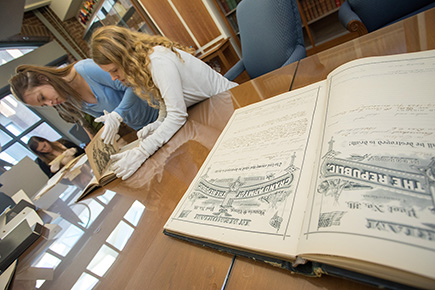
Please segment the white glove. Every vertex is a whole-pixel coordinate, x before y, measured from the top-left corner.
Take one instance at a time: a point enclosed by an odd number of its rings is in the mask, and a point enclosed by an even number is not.
[[[149,124],[144,127],[138,131],[137,130],[137,135],[138,139],[142,140],[146,138],[148,136],[152,135],[154,132],[162,123],[161,121],[156,121],[154,122]]]
[[[115,138],[119,128],[120,124],[123,120],[121,116],[116,112],[114,111],[110,113],[108,113],[105,109],[104,111],[104,115],[94,119],[97,122],[104,122],[105,125],[103,129],[103,133],[101,134],[101,138],[102,138],[105,144],[112,144],[115,142]]]
[[[128,178],[137,171],[137,170],[145,161],[150,155],[139,145],[139,146],[121,153],[115,154],[111,156],[111,160],[113,161],[112,168],[118,178],[122,178],[122,180],[126,180]]]
[[[77,149],[73,147],[71,148],[70,148],[64,151],[62,154],[66,156],[74,156],[74,155],[77,151]]]
[[[51,172],[53,173],[57,172],[60,168],[61,162],[61,160],[58,160],[58,161],[50,163],[51,164],[50,169]]]

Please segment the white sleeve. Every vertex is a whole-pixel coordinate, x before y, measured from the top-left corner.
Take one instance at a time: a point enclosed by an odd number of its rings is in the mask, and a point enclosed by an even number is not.
[[[182,83],[180,75],[175,64],[171,60],[161,57],[156,57],[151,59],[151,72],[154,83],[159,89],[166,106],[167,115],[160,126],[156,129],[152,135],[141,141],[141,147],[147,151],[150,155],[159,149],[163,144],[167,143],[172,136],[181,128],[186,121],[188,115],[186,106],[184,100]]]

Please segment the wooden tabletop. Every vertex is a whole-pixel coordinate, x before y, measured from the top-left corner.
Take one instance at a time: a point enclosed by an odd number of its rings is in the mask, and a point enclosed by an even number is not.
[[[435,48],[435,9],[424,13],[302,60],[245,83],[229,91],[215,96],[190,108],[188,121],[167,144],[160,149],[127,181],[116,180],[78,203],[74,202],[90,177],[89,169],[85,163],[81,172],[72,180],[64,180],[65,189],[55,199],[47,201],[44,210],[50,214],[45,220],[53,224],[57,224],[63,229],[52,239],[41,239],[20,258],[12,289],[73,289],[106,289],[262,289],[370,289],[365,285],[333,277],[309,278],[276,268],[264,263],[238,257],[201,247],[166,236],[162,232],[163,226],[191,182],[235,109],[326,78],[327,74],[341,64],[360,57],[401,53]]]
[[[435,35],[434,31],[435,25],[435,9],[431,9],[425,12],[388,26],[330,49],[321,52],[301,60],[299,64],[298,70],[293,84],[292,89],[300,88],[318,81],[324,80],[331,71],[337,67],[349,61],[363,57],[389,55],[427,50],[435,48]]]

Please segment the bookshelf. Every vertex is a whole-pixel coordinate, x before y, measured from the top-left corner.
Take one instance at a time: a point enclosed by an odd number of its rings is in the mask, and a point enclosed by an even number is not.
[[[241,46],[239,36],[239,31],[236,16],[236,8],[239,2],[243,1],[241,0],[213,0],[221,15],[229,28],[234,40],[235,40],[240,49]]]
[[[297,0],[302,22],[304,37],[308,56],[309,55],[339,44],[356,37],[354,34],[350,34],[340,23],[338,17],[338,12],[339,6],[346,0]],[[228,26],[233,37],[240,48],[240,42],[236,16],[236,6],[242,0],[214,0],[215,4]]]
[[[150,19],[146,18],[137,11],[132,3],[128,0],[88,0],[84,1],[77,17],[80,22],[85,28],[85,32],[83,36],[85,41],[89,41],[93,31],[99,27],[107,25],[117,25],[127,27],[136,31],[141,31],[153,35],[158,34]]]
[[[302,22],[305,41],[305,45],[307,50],[307,54],[311,54],[320,51],[322,46],[327,49],[332,45],[327,45],[328,41],[335,45],[347,41],[349,32],[340,24],[338,17],[338,9],[345,0],[297,0]],[[353,38],[354,36],[349,37]]]

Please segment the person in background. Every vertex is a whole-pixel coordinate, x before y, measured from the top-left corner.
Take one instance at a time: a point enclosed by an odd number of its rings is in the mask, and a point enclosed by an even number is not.
[[[85,119],[85,113],[94,117],[96,121],[105,123],[102,135],[109,140],[114,140],[122,121],[131,128],[137,130],[157,119],[158,111],[136,96],[131,88],[125,86],[119,81],[111,79],[110,74],[104,71],[89,58],[60,68],[28,65],[21,65],[16,68],[16,74],[9,81],[11,91],[15,97],[24,103],[33,106],[53,106],[65,121],[82,125],[92,140],[94,134],[92,126]]]
[[[29,140],[27,144],[30,150],[38,157],[36,161],[42,170],[50,177],[52,176],[65,165],[69,163],[70,161],[84,153],[84,150],[72,142],[62,139],[53,142],[46,139],[42,137],[36,136],[32,136]]]
[[[139,97],[147,101],[150,106],[159,107],[159,117],[157,121],[146,126],[137,133],[140,143],[139,147],[111,156],[114,163],[114,172],[123,179],[129,178],[142,164],[149,157],[171,138],[187,120],[187,108],[207,98],[237,86],[237,83],[231,82],[220,74],[212,69],[205,63],[191,54],[192,50],[180,44],[161,36],[153,36],[116,26],[105,26],[94,32],[91,41],[91,54],[94,61],[115,80],[119,80],[132,88]]]

